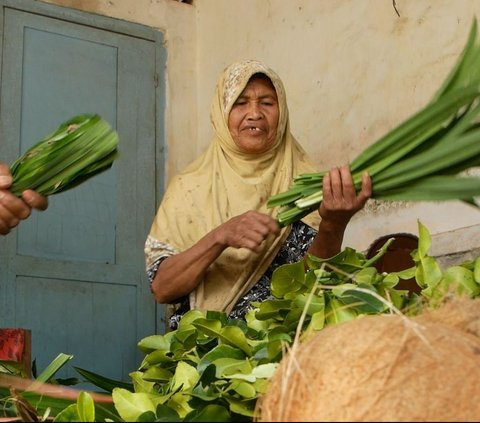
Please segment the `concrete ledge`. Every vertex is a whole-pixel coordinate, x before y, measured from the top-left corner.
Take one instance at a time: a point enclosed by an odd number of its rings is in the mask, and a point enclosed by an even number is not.
[[[474,259],[480,255],[480,225],[476,225],[451,231],[435,234],[431,236],[432,242],[429,255],[434,256],[442,267],[449,267],[455,265],[460,264],[464,261]]]

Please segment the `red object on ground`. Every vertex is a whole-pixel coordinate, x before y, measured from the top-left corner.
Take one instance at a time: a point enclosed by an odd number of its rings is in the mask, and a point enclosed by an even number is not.
[[[27,375],[31,373],[31,330],[20,328],[0,328],[0,361],[23,364],[24,369]]]

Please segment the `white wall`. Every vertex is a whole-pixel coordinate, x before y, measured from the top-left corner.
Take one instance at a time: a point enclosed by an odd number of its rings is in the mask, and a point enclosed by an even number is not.
[[[367,146],[426,104],[451,69],[466,41],[473,17],[480,14],[480,0],[396,0],[399,18],[390,0],[197,0],[198,102],[199,150],[210,141],[211,133],[208,112],[216,77],[227,64],[237,59],[252,58],[263,60],[278,72],[283,79],[287,90],[293,132],[322,169],[350,161]],[[417,219],[427,226],[432,234],[480,224],[480,211],[469,206],[454,202],[439,204],[370,204],[367,211],[357,216],[347,230],[345,244],[358,249],[365,249],[380,235],[396,232],[409,232],[417,234]]]
[[[232,61],[247,58],[263,60],[278,72],[286,86],[293,132],[321,169],[351,161],[367,146],[426,104],[452,67],[465,43],[474,15],[480,16],[480,0],[395,0],[400,17],[396,13],[393,0],[195,0],[192,6],[173,0],[44,0],[49,2],[102,14],[151,26],[164,32],[168,54],[167,70],[168,78],[167,107],[167,177],[179,170],[198,155],[210,142],[212,131],[209,118],[210,104],[218,74]],[[453,232],[450,236],[468,238],[471,231],[457,231],[455,229],[480,225],[480,211],[457,202],[437,204],[372,203],[367,209],[356,217],[348,229],[344,244],[363,250],[380,235],[396,232],[417,232],[417,218],[434,234]]]

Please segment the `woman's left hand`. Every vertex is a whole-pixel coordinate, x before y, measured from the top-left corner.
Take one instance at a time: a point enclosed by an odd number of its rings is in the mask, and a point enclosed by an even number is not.
[[[370,176],[366,172],[362,176],[362,186],[359,193],[356,192],[352,176],[348,166],[342,166],[340,167],[334,167],[324,176],[323,183],[323,199],[319,208],[319,213],[325,225],[327,222],[333,226],[345,227],[353,216],[356,213],[363,208],[365,204],[372,194],[372,184]]]

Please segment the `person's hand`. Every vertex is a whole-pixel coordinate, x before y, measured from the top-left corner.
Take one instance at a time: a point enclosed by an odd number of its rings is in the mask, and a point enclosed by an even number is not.
[[[10,173],[9,167],[5,164],[0,163],[0,234],[5,235],[9,233],[11,229],[15,227],[23,220],[30,216],[32,209],[45,210],[48,206],[48,198],[39,194],[32,190],[27,190],[22,193],[21,199],[13,194],[8,190],[12,183],[12,177]]]
[[[356,213],[363,208],[365,204],[372,194],[372,184],[370,176],[366,172],[362,176],[362,186],[360,192],[357,194],[349,167],[343,166],[341,167],[334,167],[324,176],[323,183],[323,198],[319,208],[319,213],[323,222],[331,224],[332,226],[345,227],[353,216]]]
[[[258,252],[263,241],[271,234],[278,235],[280,231],[280,227],[277,221],[270,216],[256,211],[249,211],[229,220],[217,228],[217,235],[220,243],[228,247],[241,248],[246,248],[253,251]]]

